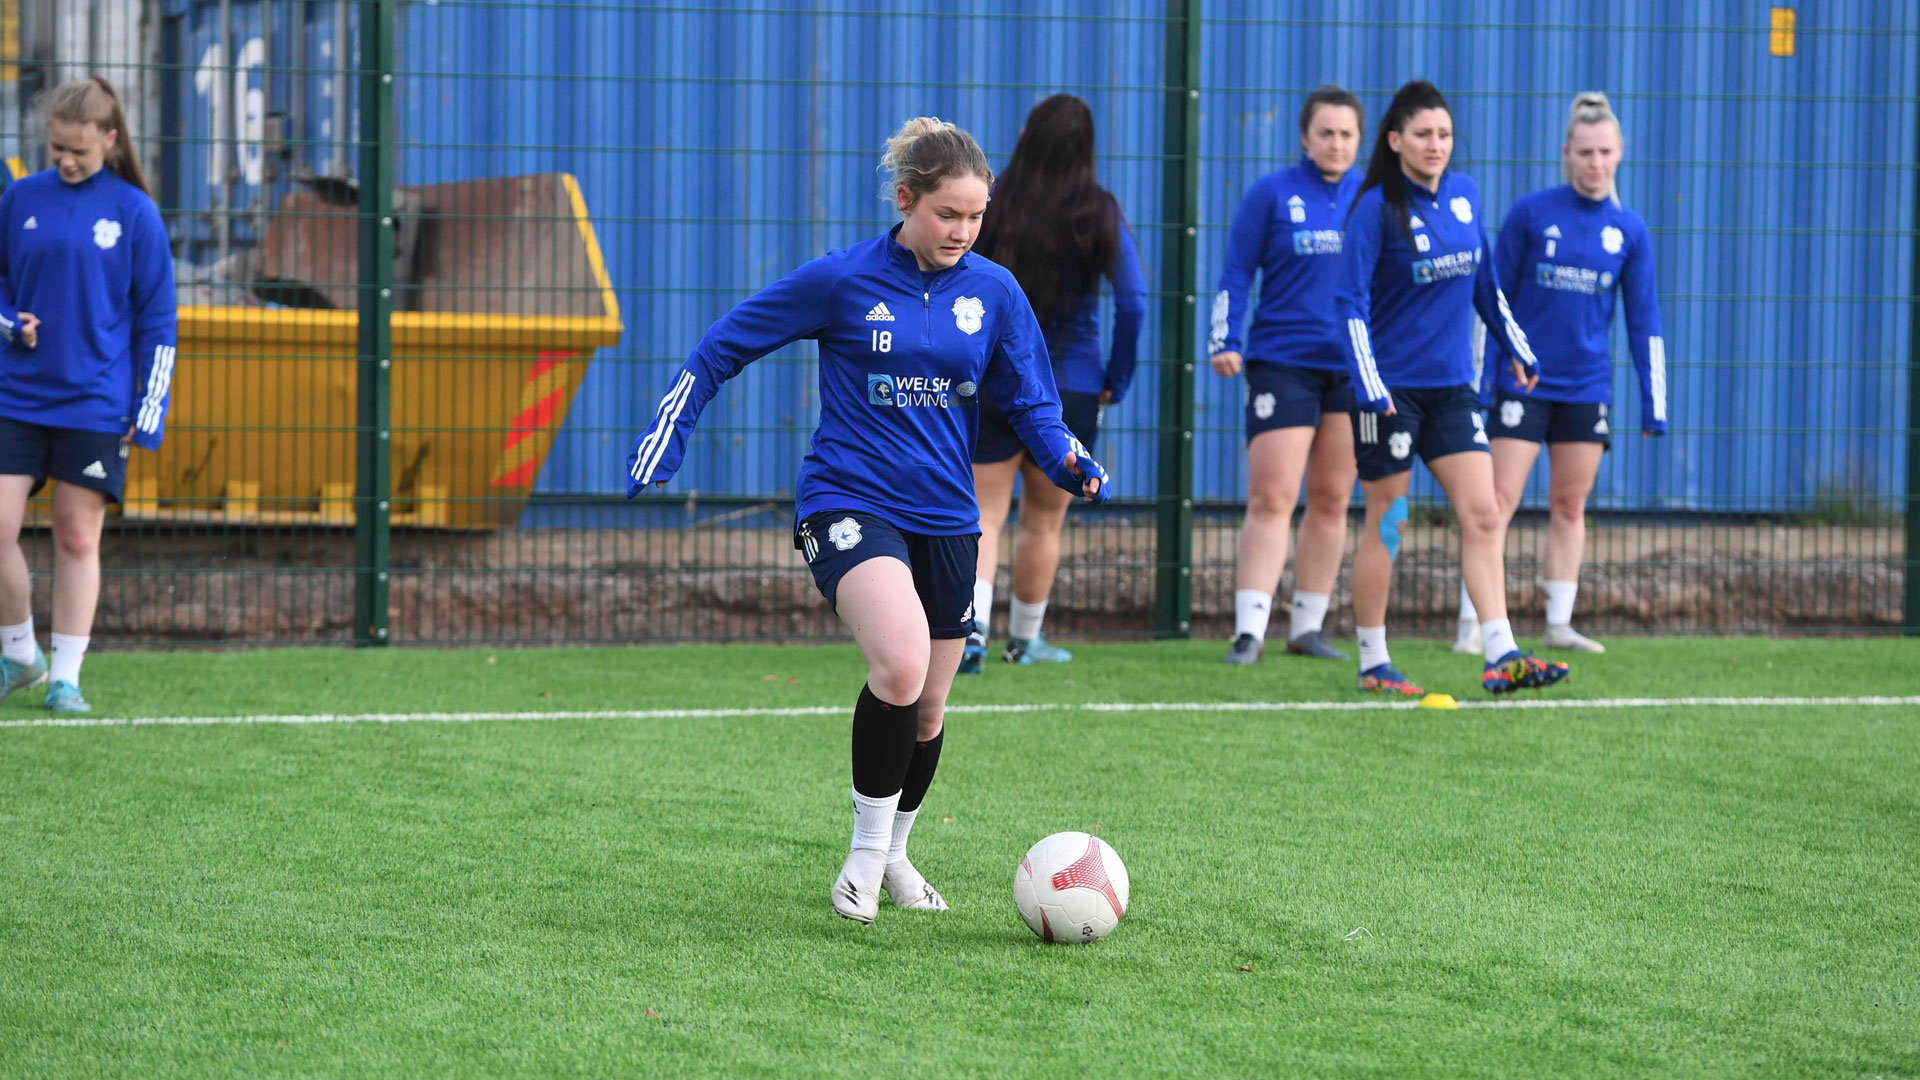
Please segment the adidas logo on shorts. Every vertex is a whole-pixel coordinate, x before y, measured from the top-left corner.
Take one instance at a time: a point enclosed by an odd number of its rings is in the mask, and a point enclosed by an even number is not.
[[[82,470],[82,475],[90,478],[103,480],[107,478],[107,473],[101,461],[97,460]]]
[[[889,310],[884,302],[880,302],[866,313],[864,320],[870,322],[895,321],[895,317]]]

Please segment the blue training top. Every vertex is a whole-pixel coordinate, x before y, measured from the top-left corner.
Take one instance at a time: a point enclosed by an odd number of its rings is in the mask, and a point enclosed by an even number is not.
[[[1114,207],[1119,243],[1114,262],[1105,275],[1113,287],[1115,304],[1113,336],[1109,355],[1103,369],[1099,346],[1098,285],[1085,292],[1063,297],[1058,315],[1045,330],[1045,341],[1059,390],[1096,394],[1110,390],[1114,404],[1124,398],[1135,371],[1139,336],[1146,308],[1144,276],[1132,234],[1116,203]]]
[[[1435,388],[1475,383],[1471,331],[1475,309],[1491,334],[1530,370],[1537,366],[1523,330],[1514,320],[1486,257],[1487,242],[1477,187],[1468,176],[1447,171],[1434,192],[1400,174],[1387,180],[1407,185],[1410,229],[1388,220],[1382,190],[1373,187],[1357,197],[1347,223],[1336,299],[1339,317],[1347,329],[1340,342],[1349,360],[1357,406],[1368,411],[1384,412],[1391,387]]]
[[[175,357],[176,319],[172,256],[161,216],[151,196],[104,167],[84,181],[70,185],[51,169],[20,179],[0,194],[0,336],[6,343],[0,371],[0,416],[50,427],[132,435],[138,444],[153,451],[161,445]],[[28,349],[18,337],[19,313],[24,310],[38,317],[37,348]]]
[[[1085,460],[1086,452],[1065,426],[1042,334],[1031,307],[1009,271],[973,252],[946,270],[921,271],[914,253],[894,239],[898,226],[887,234],[814,259],[740,303],[712,325],[675,377],[648,430],[636,443],[627,459],[627,496],[669,478],[680,468],[694,423],[720,386],[754,360],[802,337],[818,340],[821,416],[796,484],[799,518],[824,510],[867,510],[909,532],[959,536],[980,531],[971,460],[978,428],[977,396],[982,386],[994,396],[1035,461],[1060,486],[1078,494],[1082,483],[1063,466],[1068,450]],[[1103,482],[1098,499],[1107,499],[1112,485]]]
[[[1501,228],[1493,262],[1499,282],[1543,367],[1533,396],[1547,401],[1612,404],[1612,365],[1609,336],[1617,292],[1624,301],[1629,344],[1641,389],[1641,428],[1651,433],[1667,430],[1665,353],[1650,236],[1642,217],[1608,199],[1589,199],[1567,184],[1533,193],[1515,202]],[[1493,385],[1512,395],[1520,389],[1504,363],[1496,363]]]
[[[1349,363],[1340,343],[1344,333],[1335,315],[1334,295],[1348,210],[1361,181],[1351,170],[1336,182],[1327,182],[1314,162],[1304,156],[1299,164],[1264,175],[1248,190],[1229,232],[1226,258],[1213,304],[1208,356],[1227,351],[1241,352],[1248,362],[1278,363],[1310,368],[1340,370]],[[1259,296],[1245,347],[1240,338],[1254,271],[1261,276]]]

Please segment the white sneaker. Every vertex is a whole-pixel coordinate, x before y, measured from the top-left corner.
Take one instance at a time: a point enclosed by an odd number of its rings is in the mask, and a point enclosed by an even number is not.
[[[883,878],[883,886],[896,907],[912,910],[945,911],[949,907],[942,897],[908,861],[904,859],[889,863]]]
[[[831,899],[833,908],[841,917],[864,924],[871,924],[877,916],[878,904],[878,889],[871,885],[861,882],[857,874],[860,852],[854,852],[849,855],[832,888]]]
[[[1573,630],[1570,625],[1553,626],[1548,625],[1542,639],[1543,647],[1547,648],[1598,654],[1606,651],[1604,645],[1586,637]]]
[[[1451,648],[1454,653],[1480,655],[1484,648],[1480,625],[1477,621],[1471,622],[1458,622],[1457,637]]]

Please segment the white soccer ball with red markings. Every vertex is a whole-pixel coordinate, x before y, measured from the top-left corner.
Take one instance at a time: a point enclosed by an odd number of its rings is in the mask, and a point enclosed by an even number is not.
[[[1088,943],[1102,939],[1120,923],[1128,903],[1129,881],[1126,869],[1112,847],[1099,838],[1083,832],[1062,832],[1047,837],[1034,845],[1018,865],[1014,882],[1014,898],[1019,912],[1032,931],[1048,942]]]

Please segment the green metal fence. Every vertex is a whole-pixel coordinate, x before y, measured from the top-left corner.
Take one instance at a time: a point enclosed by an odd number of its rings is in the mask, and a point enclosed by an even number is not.
[[[1048,626],[1054,637],[1224,636],[1231,630],[1234,540],[1246,487],[1238,391],[1206,372],[1198,311],[1213,293],[1227,221],[1251,177],[1293,161],[1292,110],[1319,81],[1344,81],[1378,114],[1399,78],[1430,75],[1452,94],[1463,132],[1455,165],[1479,177],[1490,215],[1556,175],[1555,126],[1573,89],[1609,88],[1630,126],[1626,185],[1663,245],[1693,254],[1661,265],[1668,321],[1693,335],[1673,356],[1677,394],[1710,395],[1770,381],[1797,391],[1726,399],[1654,446],[1623,436],[1591,512],[1581,619],[1596,632],[1889,632],[1916,628],[1914,495],[1915,176],[1920,173],[1920,25],[1868,4],[1800,14],[1797,55],[1775,57],[1765,10],[1685,20],[1650,5],[1540,13],[1492,0],[1455,19],[1360,17],[1347,4],[1169,2],[1149,6],[983,4],[977,9],[457,2],[178,4],[152,19],[52,3],[20,6],[7,140],[31,170],[44,152],[27,100],[61,79],[98,72],[120,84],[180,260],[181,355],[168,448],[137,460],[124,511],[109,522],[98,636],[130,645],[594,642],[819,637],[839,633],[788,541],[793,473],[817,408],[810,346],[782,349],[721,391],[670,488],[630,503],[614,485],[619,460],[705,323],[805,258],[881,231],[889,218],[871,192],[880,141],[905,117],[929,112],[960,121],[1004,164],[1027,107],[1054,89],[1088,97],[1101,133],[1101,171],[1139,238],[1153,294],[1131,400],[1109,410],[1097,452],[1122,486],[1112,508],[1071,513]],[[1395,633],[1445,632],[1458,582],[1457,535],[1441,500],[1421,487],[1395,587]],[[1518,622],[1533,620],[1545,515],[1536,496],[1515,522],[1507,571]],[[1773,204],[1751,187],[1818,162],[1837,180],[1822,208]],[[43,613],[54,560],[41,509],[22,536]],[[1730,132],[1761,122],[1805,137],[1729,154]],[[1721,65],[1693,81],[1647,71],[1688,50]],[[1329,629],[1350,629],[1344,569]],[[1784,264],[1765,281],[1736,269],[1762,259]],[[1834,269],[1842,251],[1881,276]]]

